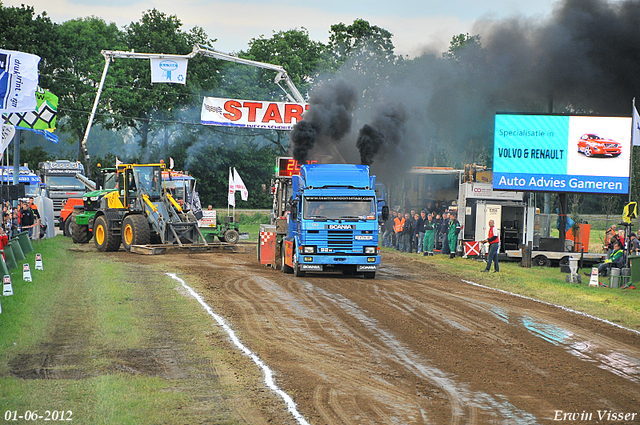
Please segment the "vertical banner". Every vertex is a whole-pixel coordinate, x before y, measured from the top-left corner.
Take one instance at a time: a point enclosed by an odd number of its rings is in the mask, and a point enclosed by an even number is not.
[[[39,77],[38,72],[38,68],[40,57],[30,54],[14,51],[0,49],[0,112],[28,112],[36,110],[37,105],[36,96],[36,91]]]
[[[640,117],[634,103],[633,109],[632,128],[632,145],[635,146],[640,146]]]
[[[0,159],[2,159],[4,152],[7,148],[9,144],[12,140],[15,134],[15,127],[11,125],[6,125],[2,124],[1,127],[1,144]]]
[[[234,166],[233,170],[234,174],[235,190],[240,191],[241,193],[241,198],[243,201],[247,201],[248,197],[248,191],[243,181],[237,172],[237,171]]]
[[[151,83],[171,83],[186,84],[186,81],[188,58],[172,58],[170,59],[150,59],[151,69]]]
[[[229,168],[229,179],[228,200],[228,204],[234,206],[235,208],[235,184],[231,168]]]

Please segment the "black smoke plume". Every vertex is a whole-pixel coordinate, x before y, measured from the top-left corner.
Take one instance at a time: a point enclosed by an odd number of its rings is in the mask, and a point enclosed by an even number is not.
[[[516,16],[497,20],[479,20],[469,34],[480,36],[480,46],[472,44],[445,58],[442,53],[431,50],[415,58],[382,65],[378,59],[358,58],[358,64],[348,63],[341,71],[342,80],[318,86],[305,117],[312,129],[292,133],[292,138],[303,159],[313,150],[331,145],[349,162],[369,163],[377,175],[397,176],[412,165],[461,167],[473,162],[490,166],[493,153],[494,117],[497,112],[549,114],[581,114],[631,116],[632,98],[640,96],[640,0],[605,1],[601,0],[561,0],[543,17]],[[406,104],[405,120],[397,132],[382,124],[375,105]],[[349,131],[352,117],[360,132]],[[339,87],[356,87],[346,96]],[[353,110],[355,98],[359,98],[359,109]],[[390,134],[398,134],[399,139],[391,139]],[[297,138],[306,135],[304,143]],[[348,100],[339,101],[341,94]]]
[[[352,122],[352,115],[356,105],[357,97],[355,88],[344,79],[339,78],[325,83],[312,93],[309,99],[309,108],[304,114],[303,119],[294,126],[290,135],[292,143],[290,149],[293,156],[299,163],[304,163],[308,158],[311,151],[315,149],[326,154],[331,154],[330,148],[337,144],[350,131]]]
[[[371,124],[366,124],[361,128],[356,144],[360,154],[361,163],[365,165],[371,165],[377,156],[385,157],[390,154],[394,156],[398,154],[404,139],[404,127],[407,120],[407,116],[403,104],[390,104],[383,107],[379,110]]]

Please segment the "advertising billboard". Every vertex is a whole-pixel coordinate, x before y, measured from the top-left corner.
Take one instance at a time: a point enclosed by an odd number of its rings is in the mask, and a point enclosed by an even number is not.
[[[501,190],[610,194],[628,194],[629,186],[631,143],[631,117],[606,117],[563,115],[530,115],[496,114],[495,121],[493,174],[493,189]]]

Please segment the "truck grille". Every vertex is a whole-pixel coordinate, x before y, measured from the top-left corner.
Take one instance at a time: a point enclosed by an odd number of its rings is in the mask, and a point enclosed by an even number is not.
[[[60,214],[60,209],[61,211],[63,207],[66,202],[66,199],[60,199],[52,198],[54,210],[56,212],[59,217]]]
[[[320,248],[328,248],[334,251],[349,252],[353,250],[353,240],[354,238],[353,231],[347,230],[323,230],[321,231],[309,231],[307,235],[306,244],[311,245],[315,245]]]
[[[328,244],[328,248],[336,249],[338,250],[349,251],[353,249],[353,231],[328,231],[327,240]]]

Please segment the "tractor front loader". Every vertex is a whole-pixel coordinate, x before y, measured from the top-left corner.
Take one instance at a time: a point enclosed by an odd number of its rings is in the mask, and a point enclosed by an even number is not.
[[[185,212],[163,185],[162,175],[165,164],[118,164],[118,190],[107,194],[101,200],[101,207],[96,213],[93,220],[93,229],[95,246],[100,251],[117,251],[122,243],[126,251],[131,251],[131,247],[135,245],[162,244],[207,244],[198,227],[196,217],[190,212]]]

